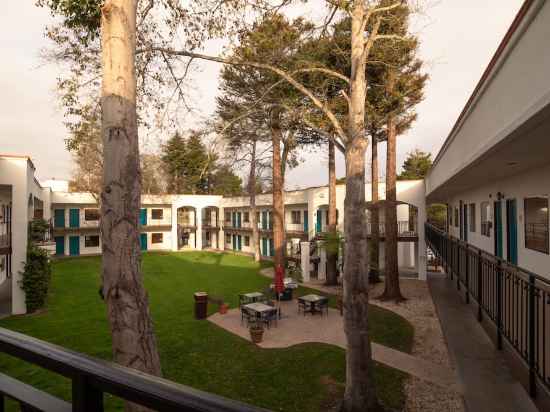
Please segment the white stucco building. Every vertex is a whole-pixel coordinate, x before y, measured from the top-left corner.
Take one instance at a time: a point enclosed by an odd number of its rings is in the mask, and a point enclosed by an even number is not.
[[[449,233],[483,250],[549,279],[550,275],[548,200],[550,188],[550,54],[547,49],[550,33],[550,3],[543,1],[527,1],[518,14],[434,161],[434,165],[426,179],[427,203],[445,203],[448,207],[447,229]]]
[[[32,219],[41,218],[51,222],[51,231],[45,245],[57,257],[92,255],[101,254],[101,239],[99,229],[99,213],[97,201],[92,194],[68,192],[67,182],[56,180],[39,183],[35,176],[35,169],[29,157],[0,155],[0,302],[8,302],[9,311],[15,314],[26,312],[24,296],[18,284],[26,255],[28,225]],[[249,254],[253,253],[249,197],[226,197],[211,195],[184,195],[143,195],[140,217],[141,231],[140,239],[142,251],[220,250]],[[285,192],[285,225],[288,257],[300,262],[301,245],[309,248],[310,242],[316,243],[320,234],[326,232],[328,221],[328,188],[323,186]],[[425,205],[424,185],[422,181],[405,181],[397,184],[399,235],[399,265],[419,274],[420,278],[425,279],[426,250],[424,237]],[[261,257],[269,258],[273,255],[272,222],[272,194],[257,195],[257,216],[260,238]],[[311,246],[312,255],[303,266],[305,279],[310,276],[322,279],[326,273],[326,260],[323,248]],[[345,185],[337,185],[338,230],[343,231]],[[366,186],[366,201],[370,200],[370,186]],[[380,184],[380,197],[384,199],[385,187]],[[369,223],[366,221],[365,232],[370,233]],[[384,250],[381,246],[382,264]]]

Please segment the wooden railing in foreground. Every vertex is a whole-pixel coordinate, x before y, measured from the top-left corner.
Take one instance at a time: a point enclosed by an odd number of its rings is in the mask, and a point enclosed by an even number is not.
[[[107,393],[128,401],[145,406],[156,411],[201,412],[268,412],[266,410],[198,390],[79,353],[9,330],[0,328],[0,352],[4,353],[54,372],[72,380],[72,404],[54,397],[31,386],[0,373],[0,412],[4,411],[4,398],[10,398],[20,403],[22,411],[62,412],[66,411],[99,412],[104,411],[103,395]]]

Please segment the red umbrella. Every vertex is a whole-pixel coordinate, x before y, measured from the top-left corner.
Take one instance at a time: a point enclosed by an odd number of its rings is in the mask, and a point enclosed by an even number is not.
[[[275,270],[275,274],[274,287],[275,291],[278,295],[282,293],[285,289],[284,282],[284,270],[281,265],[278,265]]]

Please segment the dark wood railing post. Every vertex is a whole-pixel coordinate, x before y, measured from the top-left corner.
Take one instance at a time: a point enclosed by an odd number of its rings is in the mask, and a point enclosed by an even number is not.
[[[461,288],[460,283],[461,272],[460,274],[461,267],[460,269],[461,263],[461,245],[459,240],[457,240],[457,289],[459,292]]]
[[[535,281],[535,275],[529,275],[528,303],[529,323],[528,337],[529,359],[529,393],[532,398],[536,398],[536,381],[535,360],[536,356],[535,347],[535,341],[536,337],[535,330],[536,325],[535,318],[535,300],[536,296]]]
[[[470,300],[470,295],[469,297],[470,292],[469,281],[469,262],[469,247],[467,243],[466,242],[465,251],[465,284],[466,294],[465,296],[466,304],[469,304]]]
[[[480,250],[478,251],[477,274],[477,278],[478,292],[477,296],[478,304],[478,321],[481,322],[483,318],[482,314],[483,310],[482,306],[483,294],[483,270],[482,255],[482,251]]]
[[[99,390],[91,385],[86,377],[82,375],[80,375],[72,379],[72,403],[74,412],[103,412],[103,393]]]
[[[497,349],[502,350],[502,266],[500,258],[497,258],[496,275],[496,284],[497,292],[496,300],[497,306],[496,310],[497,336]]]

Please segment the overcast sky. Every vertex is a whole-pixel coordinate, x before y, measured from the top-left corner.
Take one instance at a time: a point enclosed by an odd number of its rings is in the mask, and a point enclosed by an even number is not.
[[[421,40],[421,56],[427,62],[426,69],[430,76],[425,99],[418,107],[419,119],[408,133],[398,139],[398,165],[401,165],[407,153],[416,148],[436,154],[447,135],[521,5],[522,0],[441,0],[427,10],[426,15],[415,19],[414,28]],[[30,155],[35,163],[40,180],[54,177],[61,179],[69,179],[72,166],[71,159],[64,146],[66,131],[63,125],[63,117],[56,100],[54,86],[58,74],[56,66],[42,66],[39,57],[39,50],[48,45],[43,35],[44,27],[52,21],[49,12],[34,6],[35,0],[2,0],[2,12],[0,16],[0,48],[2,55],[0,70],[0,153]],[[327,180],[325,152],[303,154],[304,164],[289,172],[287,180],[288,189],[325,184]],[[206,116],[214,107],[218,66],[206,62],[196,80],[196,100]],[[342,156],[337,161],[337,175],[344,175]]]

